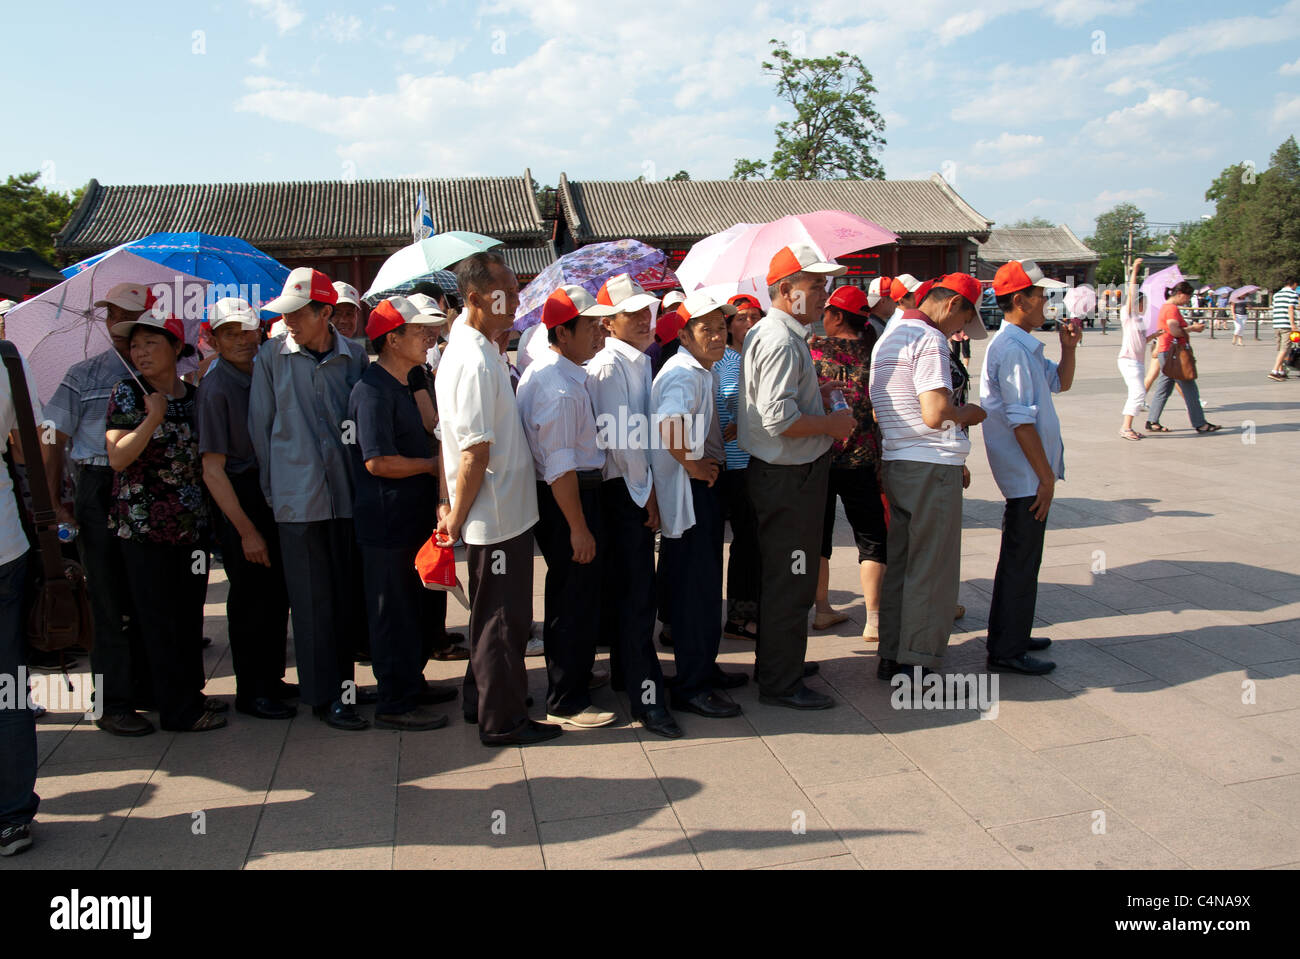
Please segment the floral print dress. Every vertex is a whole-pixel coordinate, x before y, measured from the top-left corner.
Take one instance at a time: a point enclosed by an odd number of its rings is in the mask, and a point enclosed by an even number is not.
[[[196,387],[186,383],[185,395],[168,401],[166,416],[138,458],[114,477],[108,524],[110,530],[123,539],[162,545],[195,545],[205,540],[209,520],[196,425]],[[108,402],[106,425],[107,430],[133,430],[146,419],[143,389],[133,380],[123,380],[115,386]]]
[[[841,389],[858,425],[846,440],[835,440],[831,448],[831,468],[880,468],[880,436],[873,415],[868,389],[871,355],[876,338],[870,332],[857,340],[837,337],[815,336],[809,339],[809,346],[820,383],[837,380],[851,384]]]

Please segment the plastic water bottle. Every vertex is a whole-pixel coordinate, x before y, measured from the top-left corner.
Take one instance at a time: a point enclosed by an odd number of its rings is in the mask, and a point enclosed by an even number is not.
[[[58,537],[61,543],[69,543],[74,541],[78,534],[78,528],[68,523],[60,523],[58,527]]]
[[[838,412],[843,410],[847,410],[850,408],[841,390],[836,389],[831,392],[830,397],[831,412]]]

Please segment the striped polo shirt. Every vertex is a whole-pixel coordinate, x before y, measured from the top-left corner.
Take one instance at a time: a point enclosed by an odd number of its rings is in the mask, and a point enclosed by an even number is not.
[[[1274,329],[1291,329],[1290,308],[1297,303],[1297,289],[1293,286],[1286,286],[1274,293],[1272,299],[1272,316]]]
[[[741,354],[731,347],[727,347],[723,358],[713,366],[715,386],[715,404],[720,428],[724,429],[737,419],[741,362]],[[725,443],[725,469],[735,470],[748,468],[749,454],[740,447],[738,441],[733,440]]]

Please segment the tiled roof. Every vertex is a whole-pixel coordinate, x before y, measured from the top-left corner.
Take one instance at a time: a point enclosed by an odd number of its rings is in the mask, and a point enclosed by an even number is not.
[[[182,232],[199,230],[211,234],[237,236],[267,251],[309,247],[397,247],[410,243],[417,193],[423,189],[429,203],[435,230],[470,230],[506,241],[543,242],[551,235],[538,210],[529,172],[520,177],[505,177],[216,184],[105,186],[92,179],[77,211],[56,238],[56,247],[71,254],[101,251],[158,231]]]
[[[997,229],[990,232],[989,237],[981,246],[978,255],[980,259],[996,264],[1028,259],[1043,263],[1058,262],[1099,262],[1100,255],[1084,245],[1067,225],[1048,228]]]
[[[926,180],[796,180],[650,181],[571,181],[562,173],[558,197],[571,234],[580,243],[630,237],[652,242],[674,240],[695,241],[741,222],[766,222],[791,214],[834,208],[859,215],[905,237],[986,235],[992,223],[972,208],[937,174]]]
[[[494,252],[501,253],[508,267],[518,275],[530,277],[536,276],[557,259],[557,254],[553,243],[548,241],[544,246],[532,248],[512,247],[497,248]]]

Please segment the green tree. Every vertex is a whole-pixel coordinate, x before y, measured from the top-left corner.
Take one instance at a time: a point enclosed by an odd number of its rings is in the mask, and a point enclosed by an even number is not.
[[[733,180],[760,177],[770,168],[773,179],[882,179],[885,171],[875,155],[884,145],[885,122],[877,112],[872,99],[876,91],[872,77],[859,56],[842,51],[822,58],[796,58],[785,43],[772,39],[772,61],[763,62],[763,69],[776,79],[776,94],[793,108],[796,118],[778,123],[775,129],[777,143],[770,161],[737,159],[732,174]]]
[[[555,219],[557,215],[557,191],[555,187],[547,185],[542,185],[534,183],[535,195],[542,219]]]
[[[1084,241],[1088,247],[1101,255],[1097,271],[1097,282],[1110,284],[1123,282],[1124,255],[1128,242],[1129,231],[1132,230],[1132,251],[1136,255],[1146,250],[1150,240],[1145,214],[1135,204],[1122,203],[1097,217],[1094,234]]]
[[[1040,216],[1035,216],[1031,218],[1021,218],[1010,224],[1008,228],[1014,229],[1035,228],[1052,228],[1057,225],[1050,220]]]
[[[84,193],[84,187],[67,194],[45,189],[38,183],[41,173],[31,172],[9,177],[6,183],[0,186],[0,249],[14,250],[27,246],[52,263],[55,255],[53,237],[68,221]]]
[[[679,170],[678,172],[666,178],[666,181],[690,181],[691,179],[690,174],[684,170]]]
[[[1248,197],[1239,210],[1240,233],[1237,238],[1244,252],[1243,261],[1246,282],[1256,283],[1269,289],[1276,289],[1288,281],[1300,279],[1300,146],[1292,135],[1272,155],[1269,168],[1257,176],[1257,184],[1243,183],[1242,190]]]

